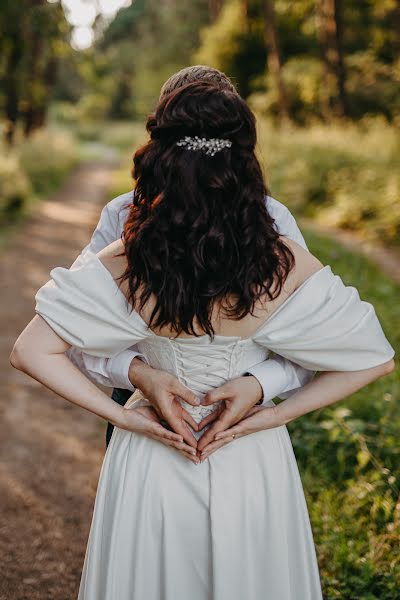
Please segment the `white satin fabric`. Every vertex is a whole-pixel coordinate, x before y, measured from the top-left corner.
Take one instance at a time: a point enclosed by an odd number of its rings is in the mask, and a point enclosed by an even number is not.
[[[103,461],[78,600],[318,600],[322,598],[317,560],[306,502],[294,453],[286,425],[238,439],[219,450],[197,467],[174,450],[144,436],[116,428]],[[248,367],[266,359],[270,350],[312,370],[359,370],[386,362],[395,354],[383,332],[372,305],[361,300],[355,288],[348,286],[326,266],[306,280],[251,337],[216,336],[212,343],[208,336],[172,339],[155,335],[135,311],[130,312],[126,301],[110,274],[95,254],[90,253],[69,270],[60,268],[52,270],[52,279],[36,293],[37,311],[63,339],[93,355],[109,356],[136,343],[151,365],[171,372],[201,397],[210,389],[246,371]],[[184,403],[197,422],[217,406],[193,408]],[[131,407],[147,402],[137,390],[130,400]]]

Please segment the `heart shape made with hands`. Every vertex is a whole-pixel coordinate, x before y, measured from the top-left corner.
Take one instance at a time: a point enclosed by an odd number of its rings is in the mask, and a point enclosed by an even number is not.
[[[280,425],[275,411],[276,405],[270,400],[270,406],[249,405],[247,400],[239,410],[239,417],[237,410],[239,402],[230,398],[231,394],[227,394],[227,399],[208,404],[207,415],[197,423],[197,427],[190,426],[186,421],[185,426],[194,433],[204,432],[199,436],[195,435],[191,443],[193,452],[195,447],[196,460],[202,462],[211,454],[223,446],[234,441],[239,438],[262,429],[266,429]],[[167,421],[158,415],[149,400],[137,389],[128,400],[125,408],[138,408],[144,406],[153,408],[154,412],[153,423],[156,417],[160,425],[168,431],[176,433]],[[193,407],[189,407],[192,414],[198,414],[205,411],[193,411]],[[186,446],[182,451],[187,451],[189,447],[183,442],[182,446]],[[175,398],[180,402],[179,397]]]

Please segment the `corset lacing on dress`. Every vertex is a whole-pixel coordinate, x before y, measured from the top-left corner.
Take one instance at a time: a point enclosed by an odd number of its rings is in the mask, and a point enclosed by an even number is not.
[[[235,339],[228,346],[225,338],[222,346],[217,343],[186,344],[181,340],[171,340],[175,356],[177,375],[181,381],[201,398],[211,389],[221,386],[236,372],[237,364],[241,357],[240,340]],[[201,406],[196,407],[182,401],[182,405],[193,417],[197,423],[221,406],[222,400],[209,406]]]

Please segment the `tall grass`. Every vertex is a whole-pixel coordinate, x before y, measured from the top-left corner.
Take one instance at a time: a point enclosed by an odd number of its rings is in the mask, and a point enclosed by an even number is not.
[[[299,214],[305,215],[327,224],[353,230],[365,237],[391,244],[400,244],[400,136],[398,130],[381,119],[365,119],[358,124],[339,123],[328,126],[317,124],[302,128],[292,126],[277,128],[262,117],[259,121],[259,152],[266,170],[267,178],[272,195],[291,207]]]
[[[398,442],[400,427],[400,367],[394,373],[373,383],[346,399],[294,421],[288,427],[301,473],[316,542],[325,600],[341,599],[392,600],[399,598],[400,581],[400,447]],[[356,286],[362,299],[369,301],[374,305],[385,332],[396,352],[397,363],[400,349],[400,304],[396,299],[400,298],[400,286],[393,282],[366,259],[346,250],[335,242],[303,230],[309,249],[325,264],[330,264],[335,272],[341,276],[346,284]]]

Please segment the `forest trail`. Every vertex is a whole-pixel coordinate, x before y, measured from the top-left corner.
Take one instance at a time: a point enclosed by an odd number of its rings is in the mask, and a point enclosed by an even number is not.
[[[297,220],[301,229],[308,229],[313,232],[332,239],[352,251],[364,255],[374,263],[387,275],[395,281],[400,283],[400,249],[395,247],[391,248],[363,238],[358,234],[354,232],[332,227],[325,226],[310,219],[302,217]]]
[[[0,374],[0,414],[1,418],[0,453],[0,510],[1,514],[0,537],[0,600],[74,600],[77,594],[99,473],[104,452],[105,436],[99,418],[61,399],[27,376],[11,368],[8,359],[15,339],[34,314],[34,294],[49,278],[49,270],[56,265],[69,266],[89,240],[103,206],[108,201],[107,192],[115,162],[110,160],[85,163],[76,169],[57,193],[37,207],[34,215],[19,229],[0,256],[0,272],[2,287]]]

